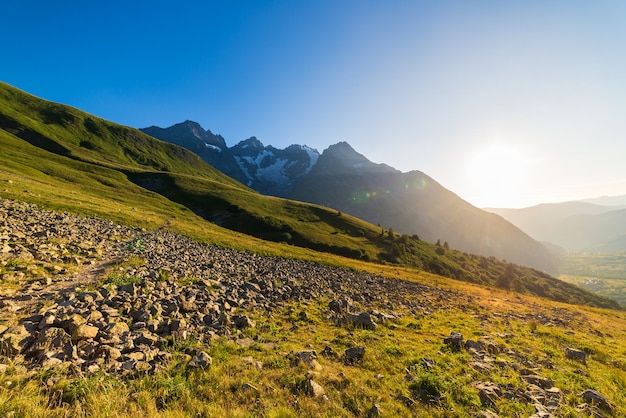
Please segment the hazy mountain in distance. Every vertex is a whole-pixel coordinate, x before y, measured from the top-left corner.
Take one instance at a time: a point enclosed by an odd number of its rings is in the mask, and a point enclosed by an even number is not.
[[[403,173],[384,164],[375,164],[357,152],[348,143],[340,142],[324,151],[309,174],[301,179],[288,198],[321,204],[353,215],[385,228],[391,227],[394,231],[409,234],[417,234],[420,238],[432,242],[448,242],[450,247],[463,251],[496,257],[547,271],[556,271],[559,261],[547,248],[501,217],[484,211],[473,206],[442,186],[424,173],[417,171]]]
[[[617,196],[604,196],[596,198],[584,199],[580,202],[592,203],[605,206],[615,206],[623,208],[626,208],[626,195],[621,195]]]
[[[546,241],[557,245],[568,251],[590,251],[605,252],[626,251],[626,239],[622,238],[626,235],[626,210],[620,206],[605,206],[584,201],[573,201],[570,202],[543,204],[521,209],[502,209],[490,208],[486,210],[500,215],[539,241]],[[620,198],[599,198],[605,201],[620,202]],[[596,202],[598,199],[589,199]]]

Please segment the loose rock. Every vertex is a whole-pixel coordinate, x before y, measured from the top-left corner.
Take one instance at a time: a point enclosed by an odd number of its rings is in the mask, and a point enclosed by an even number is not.
[[[456,351],[460,351],[463,346],[463,337],[461,333],[454,331],[456,332],[453,332],[448,336],[444,338],[444,344],[445,344],[450,347],[454,350]]]
[[[212,365],[212,359],[206,352],[202,351],[195,356],[193,358],[189,363],[189,367],[196,368],[206,369]]]
[[[347,349],[344,353],[343,358],[344,363],[351,365],[360,362],[363,358],[365,354],[365,347],[361,346],[358,346]]]

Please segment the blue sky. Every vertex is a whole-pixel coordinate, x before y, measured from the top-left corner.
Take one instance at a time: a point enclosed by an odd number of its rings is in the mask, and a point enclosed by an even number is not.
[[[421,170],[476,206],[521,207],[539,203],[626,193],[626,1],[348,1],[117,1],[101,2],[8,0],[3,3],[0,31],[3,40],[0,79],[37,96],[77,107],[106,119],[135,127],[166,126],[190,119],[223,136],[229,146],[254,135],[267,145],[283,147],[293,143],[310,145],[320,151],[344,139],[373,162],[384,162],[403,171]]]

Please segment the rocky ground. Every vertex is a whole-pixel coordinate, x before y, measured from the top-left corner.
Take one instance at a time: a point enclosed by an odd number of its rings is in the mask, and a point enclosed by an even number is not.
[[[57,365],[68,361],[84,369],[95,370],[102,366],[112,371],[144,369],[154,369],[168,354],[157,349],[164,337],[192,335],[206,339],[235,332],[255,325],[245,312],[249,310],[272,311],[286,301],[301,301],[324,297],[336,301],[332,312],[336,319],[374,329],[377,322],[394,318],[396,309],[424,315],[443,308],[454,299],[468,299],[463,295],[417,284],[320,264],[276,257],[263,257],[250,253],[201,244],[163,229],[147,232],[117,225],[95,218],[83,218],[41,210],[30,204],[3,201],[0,216],[0,236],[3,258],[2,281],[6,284],[0,302],[0,317],[6,321],[21,316],[23,321],[10,329],[3,325],[4,349],[13,355],[24,354],[33,367]],[[384,309],[386,313],[375,310],[355,313],[347,312],[354,303]],[[140,263],[124,263],[131,257],[142,259]]]
[[[263,256],[198,243],[164,229],[149,231],[121,226],[96,218],[84,218],[42,210],[33,205],[3,200],[0,204],[0,321],[0,341],[2,353],[8,360],[21,356],[29,369],[66,367],[78,374],[104,372],[129,376],[157,371],[172,357],[168,347],[172,340],[193,338],[209,345],[212,339],[224,336],[236,340],[242,330],[255,326],[254,313],[270,314],[286,303],[319,299],[328,301],[327,318],[335,323],[375,330],[380,324],[405,315],[422,316],[454,307],[472,306],[472,296],[405,281],[299,260]],[[489,381],[473,382],[486,409],[485,416],[497,416],[496,400],[503,398],[522,399],[535,405],[537,418],[555,414],[563,400],[562,390],[538,373],[538,369],[551,366],[484,337],[481,341],[464,340],[462,335],[452,333],[444,342],[450,349],[467,351],[472,357],[471,367],[490,373],[503,368],[515,369],[526,384],[525,390],[504,387]],[[544,313],[528,316],[512,313],[504,315],[561,326],[581,319],[562,311],[551,315]],[[357,363],[368,347],[353,347],[343,353],[335,353],[330,346],[319,354],[348,364]],[[593,391],[580,394],[581,400],[610,414],[613,408],[608,399]],[[205,351],[196,349],[186,367],[209,367],[212,360]],[[294,359],[313,365],[318,353],[311,350],[296,353]],[[315,397],[324,390],[310,379],[306,391]],[[586,353],[573,349],[571,357],[584,363]],[[436,359],[423,359],[422,369],[435,368]],[[422,397],[418,391],[400,402],[411,403]],[[437,403],[437,394],[424,394],[422,401]],[[416,370],[407,370],[406,382],[414,380]],[[490,320],[490,314],[476,312],[480,320]],[[504,362],[496,360],[502,354],[515,361]]]

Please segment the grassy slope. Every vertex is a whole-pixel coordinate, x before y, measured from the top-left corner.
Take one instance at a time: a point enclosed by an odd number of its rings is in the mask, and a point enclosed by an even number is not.
[[[136,130],[111,123],[73,108],[41,100],[4,84],[0,84],[0,139],[4,151],[0,157],[0,167],[15,177],[14,183],[1,192],[0,196],[42,203],[48,207],[104,217],[153,229],[167,223],[172,228],[202,240],[233,247],[288,256],[321,259],[330,257],[302,249],[306,248],[363,260],[378,261],[414,267],[457,279],[546,296],[556,300],[618,308],[615,303],[566,284],[532,269],[516,266],[491,258],[478,257],[434,246],[418,239],[389,233],[356,218],[319,206],[263,196],[216,171],[194,154],[179,147],[156,140]],[[291,246],[270,245],[251,236],[275,242],[286,242]],[[247,235],[234,234],[202,219],[207,220]]]

